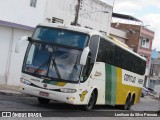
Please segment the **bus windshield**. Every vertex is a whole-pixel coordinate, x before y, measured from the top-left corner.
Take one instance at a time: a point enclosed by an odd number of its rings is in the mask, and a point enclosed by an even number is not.
[[[53,43],[57,44],[64,45],[72,47],[76,47],[77,48],[82,49],[87,45],[89,38],[89,36],[87,34],[73,31],[68,30],[64,29],[53,28],[49,27],[39,27],[41,26],[37,27],[32,37],[32,39],[45,42]]]
[[[70,48],[67,48],[58,46],[32,42],[29,46],[27,51],[25,61],[23,67],[23,72],[29,73],[29,74],[41,76],[50,78],[54,80],[60,80],[71,81],[75,82],[78,81],[78,78],[80,74],[81,69],[81,65],[79,63],[80,56],[82,51]]]

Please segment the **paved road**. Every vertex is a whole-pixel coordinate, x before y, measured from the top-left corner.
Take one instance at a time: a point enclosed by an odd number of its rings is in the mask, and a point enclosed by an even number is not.
[[[55,101],[51,101],[51,103],[47,105],[43,105],[39,104],[36,97],[25,97],[4,95],[0,95],[0,111],[4,110],[9,111],[15,111],[13,110],[20,111],[38,111],[58,111],[56,110],[62,111],[66,111],[64,110],[71,111],[80,111],[81,109],[81,107],[79,106],[74,106],[66,104],[58,103],[53,102]],[[149,97],[143,97],[145,98],[141,98],[140,102],[137,105],[133,106],[131,110],[134,111],[159,111],[160,109],[160,101],[152,99]],[[96,106],[95,110],[93,111],[105,111],[114,110],[118,110],[117,108],[109,106]]]
[[[140,99],[140,102],[132,107],[132,110],[135,111],[160,111],[160,101],[153,99],[150,98],[152,97],[146,96],[145,97]]]
[[[106,106],[98,106],[93,110],[95,111],[89,112],[83,111],[81,107],[79,106],[74,106],[60,103],[56,103],[52,101],[50,104],[46,105],[40,105],[38,102],[36,97],[24,97],[16,96],[0,95],[0,111],[40,111],[49,111],[52,115],[63,116],[68,119],[75,119],[68,116],[80,116],[84,117],[89,115],[90,116],[94,116],[98,115],[100,116],[109,113],[109,111],[113,111],[122,112],[114,107]],[[160,110],[160,101],[154,100],[147,97],[145,98],[141,98],[141,100],[138,104],[133,107],[131,111],[156,111]],[[119,120],[124,119],[128,119],[128,118],[122,118],[120,116]],[[57,117],[54,119],[63,119]],[[97,117],[95,117],[92,119],[97,119]],[[46,120],[49,119],[51,118],[46,118]],[[115,119],[117,118],[113,118],[113,120]],[[134,118],[130,118],[129,119],[133,119]],[[101,119],[103,119],[102,116]],[[82,119],[80,118],[79,118],[77,119]],[[105,120],[107,120],[106,117]],[[148,118],[147,118],[148,120],[150,119]],[[100,120],[99,117],[98,119]],[[141,119],[143,120],[143,118]]]

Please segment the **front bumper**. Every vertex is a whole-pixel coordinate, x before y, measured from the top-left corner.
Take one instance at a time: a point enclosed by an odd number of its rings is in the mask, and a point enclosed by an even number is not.
[[[54,91],[49,90],[45,89],[42,89],[35,87],[23,84],[21,84],[20,87],[20,92],[27,94],[33,95],[34,96],[41,97],[49,99],[58,101],[70,104],[78,104],[77,100],[76,97],[77,99],[77,94],[75,93],[66,93]],[[48,96],[44,96],[40,95],[40,92],[44,92],[49,94]]]

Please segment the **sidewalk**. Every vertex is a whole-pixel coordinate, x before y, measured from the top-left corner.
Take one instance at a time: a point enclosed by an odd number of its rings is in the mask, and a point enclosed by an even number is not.
[[[21,96],[28,96],[28,95],[20,93],[19,90],[19,86],[15,86],[5,85],[0,84],[0,95],[8,95]]]

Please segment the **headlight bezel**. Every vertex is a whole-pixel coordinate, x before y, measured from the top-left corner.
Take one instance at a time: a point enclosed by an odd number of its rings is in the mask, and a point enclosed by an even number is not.
[[[66,88],[61,88],[60,91],[64,93],[76,93],[78,91],[76,89]]]
[[[21,83],[28,85],[32,84],[31,83],[30,81],[22,78],[20,79]]]

